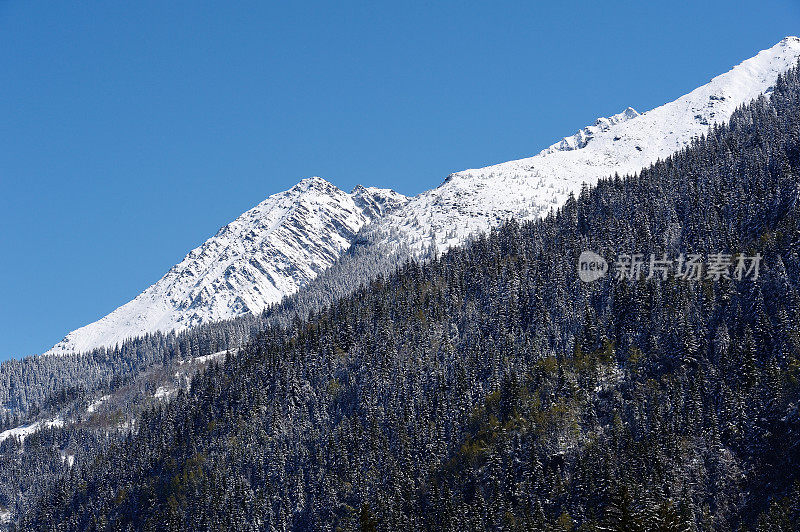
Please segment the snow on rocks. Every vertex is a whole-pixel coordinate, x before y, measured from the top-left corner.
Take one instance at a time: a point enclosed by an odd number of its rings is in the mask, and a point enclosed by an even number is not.
[[[99,346],[114,346],[129,338],[156,331],[180,330],[203,323],[231,318],[250,312],[258,312],[297,290],[329,266],[350,246],[355,235],[365,224],[406,201],[407,197],[387,189],[357,187],[349,194],[321,178],[313,177],[301,181],[289,190],[272,196],[219,230],[217,234],[192,251],[162,278],[134,299],[98,321],[71,332],[46,354],[58,354],[86,351]]]
[[[595,184],[600,178],[633,174],[689,145],[694,138],[704,135],[712,124],[727,122],[738,107],[771,90],[779,74],[795,66],[800,56],[800,38],[788,37],[772,47],[763,51],[676,100],[641,114],[630,108],[609,118],[598,119],[594,124],[542,151],[536,156],[477,169],[466,170],[452,174],[438,187],[415,197],[369,226],[366,230],[394,235],[421,255],[433,245],[440,251],[463,242],[472,234],[485,231],[512,217],[528,220],[544,216],[564,203],[571,193],[577,194],[584,183]]]
[[[711,125],[728,121],[736,108],[771,90],[779,74],[796,65],[800,54],[800,38],[788,37],[678,99],[642,114],[629,107],[617,115],[601,119],[529,158],[453,173],[439,187],[409,199],[390,190],[358,187],[349,194],[318,177],[305,179],[289,190],[270,197],[229,224],[171,269],[164,277],[132,300],[98,321],[73,331],[47,353],[56,354],[84,351],[101,346],[111,346],[143,333],[176,330],[259,311],[296,291],[333,263],[351,244],[358,231],[370,232],[373,240],[406,245],[420,257],[433,248],[439,251],[464,243],[472,234],[483,232],[511,218],[530,220],[542,217],[563,204],[571,193],[578,193],[584,183],[592,184],[607,176],[633,174],[687,146],[695,138],[705,134]]]

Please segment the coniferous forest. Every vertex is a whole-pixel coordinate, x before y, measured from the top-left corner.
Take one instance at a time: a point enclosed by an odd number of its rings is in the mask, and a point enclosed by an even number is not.
[[[409,262],[338,299],[323,302],[289,321],[265,317],[247,329],[247,345],[194,376],[189,390],[144,410],[131,431],[87,442],[93,451],[74,467],[44,476],[16,525],[20,530],[569,530],[676,531],[795,530],[800,519],[800,129],[800,77],[796,68],[780,78],[770,98],[762,97],[737,111],[728,126],[716,126],[690,147],[634,176],[604,179],[543,220],[521,224],[512,220],[491,233],[423,263]],[[763,258],[758,279],[707,279],[691,282],[674,277],[627,280],[608,275],[591,284],[578,280],[577,257],[586,249],[610,258],[618,254],[760,254]],[[44,446],[56,429],[26,443]]]

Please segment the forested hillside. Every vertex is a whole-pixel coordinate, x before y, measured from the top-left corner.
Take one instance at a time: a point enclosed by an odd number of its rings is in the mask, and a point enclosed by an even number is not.
[[[540,223],[513,223],[423,265],[410,263],[305,319],[283,327],[268,327],[244,349],[194,379],[190,391],[145,413],[135,431],[51,484],[19,525],[23,530],[199,530],[487,530],[792,530],[800,514],[800,402],[800,225],[800,80],[795,69],[779,81],[770,100],[760,98],[691,147],[633,177],[604,180]],[[621,253],[740,253],[764,256],[758,278],[687,281],[669,277],[626,281],[609,275],[590,285],[577,279],[576,257],[589,248],[609,258]]]
[[[47,414],[55,414],[77,399],[90,399],[103,392],[119,388],[149,368],[239,347],[268,324],[289,325],[296,315],[302,317],[351,292],[361,284],[379,274],[391,271],[395,265],[409,259],[409,250],[403,246],[389,246],[359,237],[334,265],[309,282],[302,291],[291,295],[261,312],[193,327],[176,334],[158,332],[128,339],[117,346],[97,348],[85,353],[64,355],[41,355],[3,361],[0,365],[0,431]],[[426,260],[429,254],[421,254],[421,260]]]
[[[114,348],[99,348],[85,354],[61,356],[46,355],[6,361],[0,364],[0,406],[0,455],[0,528],[5,510],[12,516],[20,514],[51,480],[59,478],[65,471],[65,456],[71,456],[76,464],[88,463],[111,442],[119,439],[135,420],[140,411],[149,407],[159,384],[169,383],[194,360],[228,350],[234,351],[268,326],[287,326],[356,289],[366,280],[393,269],[393,265],[404,262],[410,253],[402,246],[390,248],[367,239],[360,239],[328,270],[324,271],[301,291],[288,297],[257,315],[247,314],[233,319],[192,328],[177,334],[156,333],[128,340]],[[36,423],[47,423],[53,420],[64,422],[28,437],[22,444],[14,437],[4,437],[3,431],[13,432]],[[103,397],[111,397],[99,412],[88,412],[89,405]]]

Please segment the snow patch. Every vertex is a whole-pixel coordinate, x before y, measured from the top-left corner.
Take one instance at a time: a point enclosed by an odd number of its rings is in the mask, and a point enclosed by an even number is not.
[[[94,413],[99,406],[100,406],[105,402],[109,401],[111,399],[111,395],[104,395],[87,406],[86,412],[89,414]]]
[[[214,360],[223,359],[223,361],[227,351],[221,351],[216,353],[195,357],[192,359],[195,363],[204,364]]]
[[[26,425],[6,430],[0,433],[0,442],[2,442],[9,438],[15,438],[19,439],[20,443],[23,443],[25,438],[38,431],[45,428],[60,428],[64,426],[64,421],[59,416],[50,420],[39,421]]]
[[[155,392],[153,397],[160,400],[168,400],[177,393],[177,389],[171,386],[163,385],[157,388]]]
[[[73,454],[68,454],[62,453],[60,456],[62,464],[66,464],[67,467],[71,469],[74,465],[75,457]]]

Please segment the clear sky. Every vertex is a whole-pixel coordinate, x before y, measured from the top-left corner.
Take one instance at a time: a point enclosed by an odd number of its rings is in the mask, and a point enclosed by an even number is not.
[[[682,95],[788,35],[800,33],[800,1],[612,2],[282,2],[116,1],[54,2],[0,0],[0,360],[43,351],[74,329],[97,319],[134,297],[220,227],[271,194],[285,189],[304,177],[320,175],[347,191],[360,182],[412,194],[437,186],[450,172],[528,156],[602,116],[619,112],[629,105],[642,112]]]

